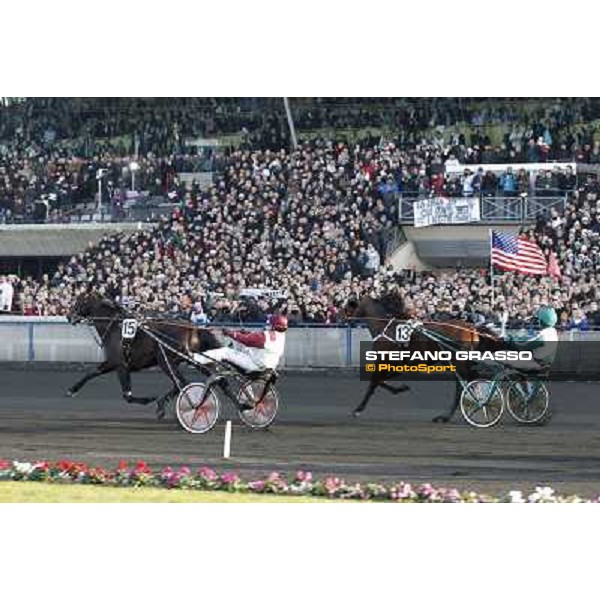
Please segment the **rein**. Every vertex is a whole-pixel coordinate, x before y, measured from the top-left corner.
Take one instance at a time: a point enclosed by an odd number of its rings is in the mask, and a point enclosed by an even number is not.
[[[483,332],[481,332],[474,328],[472,329],[468,327],[451,323],[440,321],[424,321],[421,323],[430,325],[433,324],[442,324],[447,327],[452,327],[456,329],[467,331],[475,333],[480,336],[489,338],[494,340],[498,340],[497,336]]]
[[[138,321],[140,330],[152,339],[157,342],[165,359],[171,371],[170,364],[165,355],[164,347],[167,347],[168,351],[176,355],[187,362],[193,364],[198,364],[189,355],[182,352],[176,348],[182,344],[178,339],[162,331],[154,331],[150,325],[166,325],[188,330],[195,329],[202,329],[191,324],[172,322],[165,320],[145,319],[133,314],[129,315],[127,314],[117,313],[110,317],[89,317],[83,318],[80,322],[84,323],[93,327],[95,333],[94,338],[100,348],[104,348],[108,336],[115,322],[121,322],[127,318],[134,318]],[[94,324],[99,321],[107,321],[108,325],[102,337],[98,339],[97,331]],[[213,362],[219,362],[202,352],[197,353],[204,356]]]
[[[441,321],[436,321],[429,320],[420,322],[424,325],[440,325],[474,333],[480,336],[494,340],[498,340],[498,337],[488,333],[479,331],[478,329],[452,323]],[[346,320],[379,321],[386,322],[387,324],[383,331],[385,332],[390,323],[394,320],[403,321],[398,317],[347,317]],[[409,318],[404,322],[410,322]],[[383,333],[376,337],[381,337]],[[387,336],[383,336],[389,339]]]
[[[81,321],[93,327],[94,331],[94,339],[100,349],[105,347],[106,339],[111,329],[113,324],[119,315],[115,314],[110,319],[107,317],[86,317]],[[109,321],[108,325],[104,333],[101,337],[98,336],[98,332],[95,326],[97,321]]]

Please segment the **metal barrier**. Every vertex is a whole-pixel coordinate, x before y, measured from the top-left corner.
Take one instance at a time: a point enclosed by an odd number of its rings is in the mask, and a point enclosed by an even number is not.
[[[524,199],[517,197],[484,197],[480,198],[480,209],[481,221],[486,222],[498,222],[507,221],[519,223],[523,221],[523,215]]]
[[[397,225],[384,231],[384,237],[385,257],[388,257],[407,240],[407,238],[403,228],[401,225]]]
[[[62,317],[1,317],[0,322],[0,361],[21,362],[59,362],[98,363],[104,360],[104,350],[98,346],[93,328],[84,325],[72,326]],[[370,335],[366,327],[307,325],[290,328],[287,335],[286,349],[282,364],[283,368],[356,367],[360,365],[360,342],[370,340]],[[600,342],[600,331],[569,331],[560,333],[560,342],[580,342],[576,346],[559,344],[555,367],[559,372],[595,372],[599,370],[600,360],[600,344],[590,346],[584,342]],[[240,325],[232,323],[232,327]]]
[[[515,223],[522,224],[535,222],[538,216],[550,213],[550,209],[555,208],[561,215],[566,205],[566,196],[556,197],[524,196],[487,196],[483,195],[479,197],[480,213],[480,220],[469,224]],[[410,225],[414,225],[414,202],[427,197],[408,194],[404,194],[398,199],[399,223]]]

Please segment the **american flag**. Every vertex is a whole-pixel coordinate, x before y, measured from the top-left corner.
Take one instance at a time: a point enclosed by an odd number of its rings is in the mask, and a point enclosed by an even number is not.
[[[541,249],[536,243],[509,233],[503,233],[492,230],[491,264],[507,270],[515,271],[525,274],[547,274],[548,267],[543,253]]]

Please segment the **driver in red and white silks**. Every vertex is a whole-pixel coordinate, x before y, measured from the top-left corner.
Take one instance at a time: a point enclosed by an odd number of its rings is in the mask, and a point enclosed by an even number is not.
[[[194,354],[193,359],[200,364],[209,364],[215,361],[228,361],[247,372],[253,372],[276,368],[285,349],[285,333],[288,328],[288,322],[286,317],[281,315],[272,315],[269,320],[267,330],[258,332],[238,332],[223,330],[224,335],[238,343],[232,347],[223,347],[207,351],[201,354]]]

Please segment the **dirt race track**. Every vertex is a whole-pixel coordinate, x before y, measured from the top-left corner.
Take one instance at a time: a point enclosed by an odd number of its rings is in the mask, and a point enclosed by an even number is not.
[[[411,391],[397,397],[378,391],[360,420],[349,416],[366,386],[354,375],[283,374],[280,380],[281,407],[278,419],[268,432],[245,429],[230,406],[223,402],[220,423],[206,435],[193,435],[182,431],[172,418],[160,423],[156,421],[153,406],[126,405],[121,399],[115,375],[110,375],[89,384],[76,398],[65,398],[64,391],[81,374],[70,371],[0,369],[0,458],[26,460],[66,458],[114,467],[119,459],[145,459],[151,466],[208,464],[220,469],[231,468],[248,475],[264,475],[275,469],[289,472],[302,467],[320,475],[335,474],[351,480],[430,482],[496,493],[516,488],[527,489],[538,483],[550,484],[560,491],[591,495],[600,494],[600,385],[595,383],[551,383],[553,418],[544,427],[524,427],[513,423],[506,412],[500,425],[487,431],[470,428],[458,414],[451,424],[434,424],[430,420],[449,405],[453,388],[451,382],[415,383]],[[151,396],[168,387],[163,375],[154,372],[133,376],[134,394]],[[227,418],[233,419],[232,459],[225,462],[222,457],[224,423]]]

